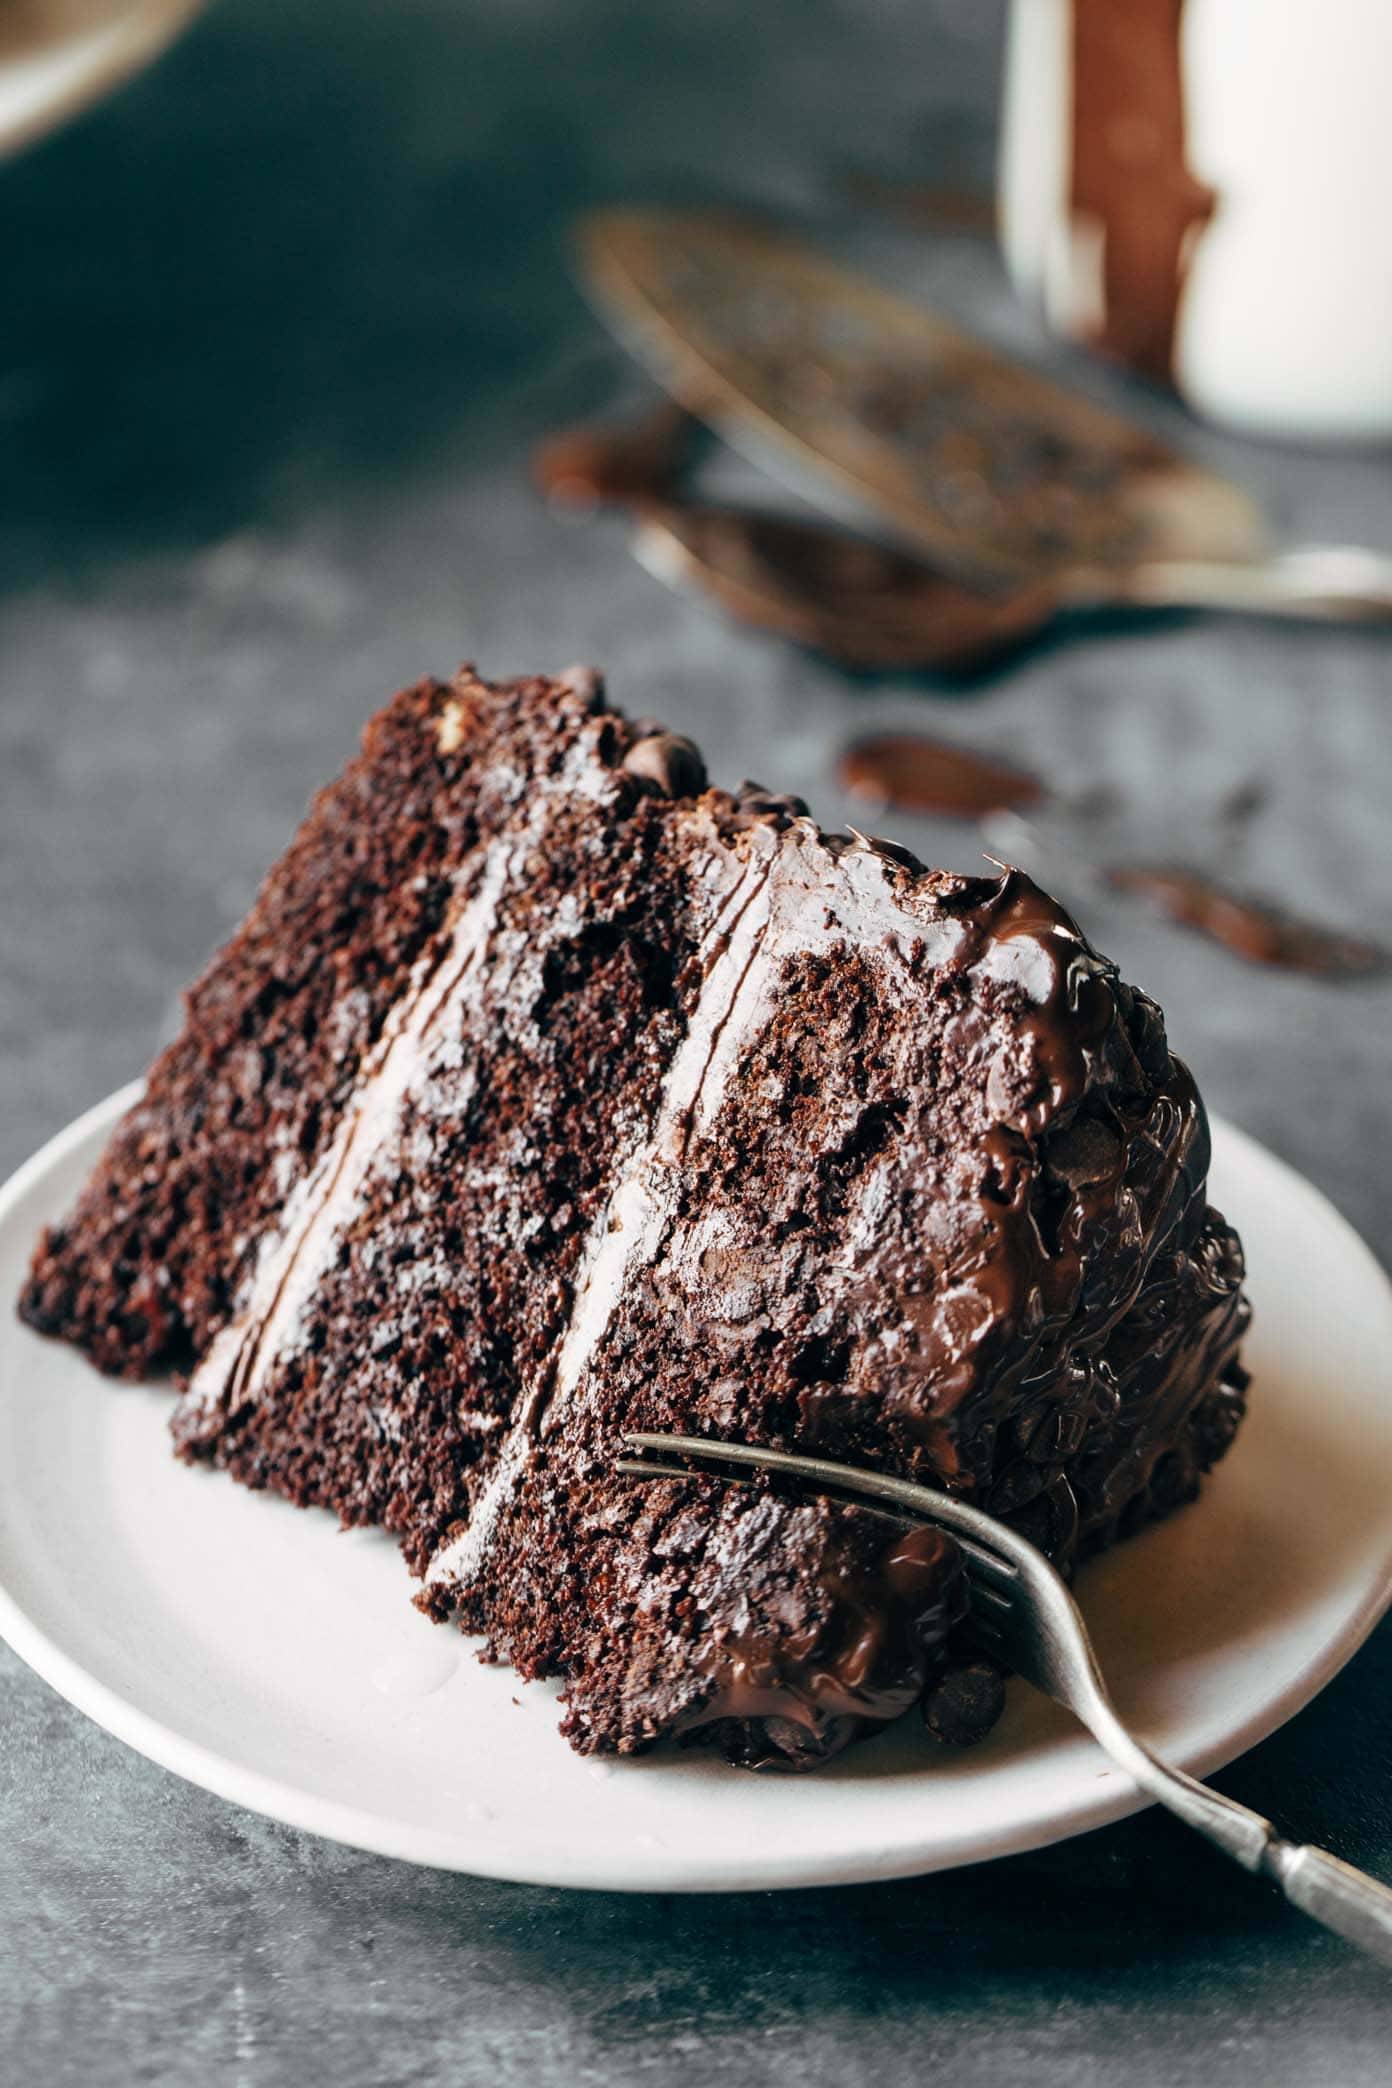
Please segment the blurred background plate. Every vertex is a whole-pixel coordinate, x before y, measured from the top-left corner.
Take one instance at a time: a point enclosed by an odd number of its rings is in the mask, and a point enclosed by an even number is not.
[[[0,157],[23,148],[80,111],[154,59],[204,5],[207,0],[0,0]]]

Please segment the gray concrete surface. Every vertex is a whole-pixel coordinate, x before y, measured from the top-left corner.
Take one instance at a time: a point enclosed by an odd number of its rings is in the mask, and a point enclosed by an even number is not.
[[[915,239],[846,214],[843,172],[984,179],[990,166],[1000,9],[971,0],[706,0],[399,0],[225,0],[147,79],[0,174],[0,1154],[5,1168],[148,1059],[180,983],[240,914],[303,804],[387,688],[468,654],[495,672],[600,660],[619,698],[698,733],[723,781],[756,773],[842,820],[832,756],[853,727],[917,721],[1123,793],[1122,831],[1208,857],[1329,917],[1391,934],[1389,648],[1367,637],[1195,621],[1053,642],[969,692],[899,678],[860,683],[674,599],[628,561],[619,524],[562,525],[535,501],[520,467],[532,435],[632,384],[566,279],[561,233],[576,206],[612,197],[752,197],[805,211],[907,285],[1021,345],[1033,340],[982,243]],[[274,1827],[164,1775],[103,1734],[0,1651],[0,2074],[18,2084],[559,2082],[908,2083],[947,2068],[965,2085],[1385,2082],[1392,1993],[1381,1974],[1151,1816],[1029,1858],[885,1888],[694,1902],[574,1896],[414,1871]],[[1095,936],[1159,997],[1212,1102],[1307,1171],[1388,1256],[1387,1101],[1392,994],[1264,976],[1119,902],[1087,909]],[[1234,1794],[1392,1877],[1392,1636],[1385,1628],[1316,1705],[1219,1779]],[[1187,430],[1188,439],[1256,484],[1291,533],[1392,541],[1390,460],[1253,449]],[[978,842],[960,827],[897,823],[922,853],[968,865]],[[1240,837],[1221,826],[1223,794],[1255,778],[1269,795]]]

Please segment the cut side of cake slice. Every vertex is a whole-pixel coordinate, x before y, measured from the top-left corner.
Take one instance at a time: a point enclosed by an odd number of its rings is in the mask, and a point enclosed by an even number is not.
[[[611,1469],[626,1429],[669,1429],[800,1448],[947,1486],[1024,1528],[1064,1564],[1191,1497],[1243,1412],[1241,1248],[1207,1203],[1204,1111],[1151,1002],[1125,985],[1057,905],[1016,870],[976,879],[926,870],[892,845],[820,832],[797,799],[711,789],[691,742],[608,709],[590,672],[490,686],[468,672],[404,692],[369,725],[361,755],[320,798],[241,929],[189,994],[186,1029],[158,1062],[67,1223],[40,1242],[20,1310],[115,1373],[173,1370],[185,1384],[172,1424],[181,1456],[398,1536],[428,1613],[478,1632],[524,1674],[565,1678],[567,1735],[578,1749],[635,1751],[666,1735],[703,1736],[751,1766],[813,1763],[919,1701],[939,1732],[961,1667],[962,1574],[951,1542],[839,1504],[695,1478],[631,1485]]]

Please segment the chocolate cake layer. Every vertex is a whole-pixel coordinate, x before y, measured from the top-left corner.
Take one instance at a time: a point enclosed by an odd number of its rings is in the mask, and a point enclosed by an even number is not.
[[[705,778],[686,743],[566,704],[551,713],[546,765],[518,769],[508,814],[461,869],[448,925],[403,991],[331,1144],[264,1240],[244,1300],[195,1373],[174,1425],[181,1453],[220,1464],[242,1479],[401,1533],[412,1568],[423,1571],[446,1529],[470,1511],[471,1488],[519,1417],[535,1408],[569,1323],[573,1270],[619,1157],[644,1134],[668,1057],[682,1035],[681,977],[711,904],[680,854],[662,787]]]
[[[189,1376],[173,1425],[181,1455],[400,1535],[427,1610],[479,1631],[526,1675],[564,1675],[573,1745],[630,1752],[666,1734],[706,1737],[750,1765],[811,1763],[922,1698],[935,1731],[999,1690],[954,1688],[962,1585],[952,1545],[859,1510],[698,1480],[632,1485],[611,1470],[625,1428],[671,1428],[812,1449],[951,1487],[1029,1530],[1064,1563],[1188,1497],[1241,1418],[1241,1249],[1207,1204],[1204,1113],[1151,1002],[1126,987],[1056,905],[1016,871],[974,880],[928,871],[890,845],[820,833],[797,800],[711,790],[689,741],[605,710],[593,676],[488,686],[468,673],[404,693],[369,727],[362,756],[317,803],[244,927],[191,994],[186,1032],[160,1061],[67,1225],[41,1243],[21,1310],[121,1372],[172,1364]]]
[[[78,1343],[105,1370],[128,1376],[191,1369],[240,1296],[261,1241],[297,1184],[319,1164],[414,965],[434,943],[480,842],[508,818],[533,773],[551,760],[562,720],[583,717],[596,699],[593,678],[580,677],[575,688],[533,680],[486,692],[466,677],[456,688],[431,680],[403,692],[369,723],[360,756],[318,796],[284,858],[272,869],[245,923],[186,995],[186,1026],[149,1073],[145,1097],[128,1113],[68,1222],[41,1244],[19,1309],[31,1325]]]

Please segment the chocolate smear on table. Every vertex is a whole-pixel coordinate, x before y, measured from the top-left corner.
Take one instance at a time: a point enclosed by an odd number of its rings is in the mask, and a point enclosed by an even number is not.
[[[996,206],[989,191],[949,183],[901,182],[863,170],[852,170],[843,182],[845,193],[854,202],[883,212],[906,224],[929,231],[992,238],[996,229]]]
[[[541,492],[559,504],[589,508],[607,504],[625,505],[663,498],[675,492],[697,424],[677,403],[664,400],[638,419],[618,426],[584,425],[562,431],[535,446],[531,460],[532,477]]]
[[[1232,831],[1240,831],[1265,808],[1270,796],[1270,787],[1263,777],[1253,775],[1243,778],[1229,789],[1220,800],[1216,813],[1220,825]]]
[[[1033,590],[994,600],[962,585],[910,555],[830,525],[766,511],[667,501],[643,509],[635,551],[646,566],[671,584],[703,591],[737,619],[795,640],[855,670],[888,671],[922,668],[963,669],[1036,631],[1045,609]]]
[[[838,761],[838,778],[847,792],[881,806],[907,811],[969,817],[1037,802],[1045,794],[1038,778],[995,757],[912,731],[865,736],[846,748]]]
[[[1366,976],[1386,970],[1392,962],[1392,952],[1370,941],[1349,936],[1291,914],[1265,900],[1232,889],[1196,870],[1163,866],[1120,865],[1105,871],[1110,886],[1144,898],[1178,924],[1195,929],[1251,963],[1333,979]]]

